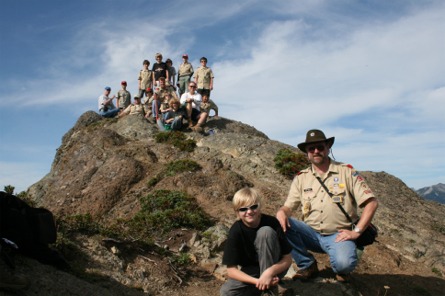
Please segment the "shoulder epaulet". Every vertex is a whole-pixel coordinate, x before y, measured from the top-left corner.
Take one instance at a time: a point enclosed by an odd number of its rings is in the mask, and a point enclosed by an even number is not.
[[[354,168],[351,164],[342,164],[342,166],[345,166],[351,169],[355,169]]]

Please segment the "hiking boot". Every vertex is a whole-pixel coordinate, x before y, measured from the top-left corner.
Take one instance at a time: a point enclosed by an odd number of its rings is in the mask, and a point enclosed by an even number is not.
[[[18,276],[6,271],[2,270],[0,273],[0,287],[1,289],[14,290],[12,291],[21,290],[27,288],[29,284],[28,280],[23,277]]]
[[[299,269],[293,277],[293,280],[299,279],[302,280],[307,280],[317,275],[319,270],[318,269],[317,262],[315,261],[306,269]]]
[[[338,282],[345,283],[350,282],[351,278],[350,274],[336,274],[336,279]]]
[[[284,284],[281,280],[277,286],[278,287],[278,291],[277,295],[282,296],[290,296],[295,295],[294,292],[293,288],[287,288],[282,284]]]
[[[271,288],[266,290],[261,293],[261,296],[279,296],[278,291],[278,287],[276,286],[272,287]]]

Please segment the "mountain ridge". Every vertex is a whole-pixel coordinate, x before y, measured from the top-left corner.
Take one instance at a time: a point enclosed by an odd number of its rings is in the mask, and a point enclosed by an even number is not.
[[[75,259],[83,264],[83,271],[100,276],[101,281],[84,283],[89,287],[94,284],[111,295],[142,295],[146,293],[153,295],[216,295],[226,274],[220,260],[224,236],[224,230],[236,219],[229,203],[235,191],[245,186],[255,186],[266,201],[264,212],[273,215],[283,203],[292,181],[278,173],[274,166],[274,157],[280,149],[290,149],[298,153],[297,148],[270,139],[263,133],[248,125],[221,117],[209,120],[205,130],[212,129],[214,134],[184,133],[186,137],[196,143],[196,148],[191,152],[181,150],[171,145],[156,142],[157,127],[136,116],[127,116],[121,119],[104,119],[91,110],[82,115],[73,127],[63,137],[49,173],[41,180],[28,189],[28,195],[40,206],[48,208],[58,217],[89,214],[96,223],[109,225],[136,215],[141,208],[139,198],[158,190],[172,190],[184,192],[196,199],[199,205],[215,222],[215,226],[205,233],[186,229],[177,229],[166,241],[153,237],[155,243],[177,254],[179,246],[187,246],[189,256],[193,261],[184,282],[176,279],[184,277],[171,269],[167,259],[150,251],[135,251],[131,256],[125,255],[123,243],[110,244],[106,237],[78,234],[71,239],[83,256]],[[373,222],[380,228],[379,242],[367,248],[354,275],[355,284],[342,286],[332,282],[328,259],[323,255],[316,255],[323,275],[312,283],[293,282],[298,295],[313,295],[314,288],[322,295],[383,295],[387,286],[397,295],[418,295],[416,291],[424,289],[430,295],[436,295],[445,288],[445,263],[444,258],[445,226],[442,218],[445,214],[445,207],[424,200],[399,179],[384,172],[361,172],[381,203]],[[186,171],[172,175],[162,175],[167,165],[178,159],[187,159],[198,163],[202,169],[196,171]],[[76,295],[68,289],[73,282],[79,287],[79,278],[73,278],[62,285],[46,288],[47,295],[56,295],[62,291],[67,295]],[[34,290],[42,285],[34,281]]]
[[[441,183],[438,183],[438,184],[425,187],[421,188],[415,191],[419,194],[419,195],[428,200],[434,201],[443,204],[445,204],[445,184]]]

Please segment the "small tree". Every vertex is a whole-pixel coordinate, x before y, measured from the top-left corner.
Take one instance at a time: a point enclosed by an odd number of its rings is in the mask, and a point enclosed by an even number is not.
[[[13,194],[14,194],[15,187],[11,185],[7,185],[5,186],[4,187],[4,191],[7,193],[12,195]]]
[[[290,179],[291,179],[300,171],[305,168],[309,166],[310,163],[305,154],[300,153],[296,153],[288,149],[282,149],[277,152],[277,154],[274,159],[275,164],[275,168],[283,175]]]

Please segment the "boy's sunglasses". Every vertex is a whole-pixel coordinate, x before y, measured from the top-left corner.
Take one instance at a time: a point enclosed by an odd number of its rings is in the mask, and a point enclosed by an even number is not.
[[[243,207],[238,209],[239,212],[245,212],[249,209],[250,209],[254,211],[258,209],[259,205],[258,204],[254,204],[256,205],[253,205],[249,207]]]

